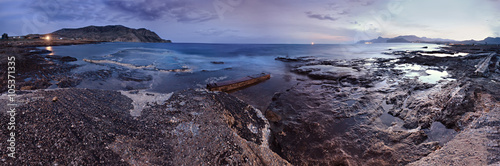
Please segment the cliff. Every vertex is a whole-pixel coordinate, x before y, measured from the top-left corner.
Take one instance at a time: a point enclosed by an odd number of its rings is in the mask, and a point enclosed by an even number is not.
[[[120,25],[109,25],[107,26],[89,26],[81,28],[72,29],[66,28],[51,33],[52,36],[57,38],[80,39],[92,40],[114,42],[172,42],[169,40],[165,40],[160,38],[156,33],[149,30],[143,28],[137,29],[130,28]]]

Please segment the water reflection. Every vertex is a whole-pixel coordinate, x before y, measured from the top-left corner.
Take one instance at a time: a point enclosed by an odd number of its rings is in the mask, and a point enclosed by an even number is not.
[[[426,70],[425,73],[429,75],[423,76],[422,76],[419,78],[421,82],[429,83],[434,84],[435,84],[439,81],[445,79],[448,75],[447,71],[443,71],[443,72],[435,70]]]
[[[47,46],[46,48],[45,46],[45,50],[52,51],[47,55],[54,55],[53,50],[51,46]]]
[[[443,145],[452,139],[458,133],[453,129],[449,129],[444,126],[441,122],[433,122],[430,128],[431,129],[428,129],[424,130],[428,137],[427,141],[430,142],[435,141],[439,142],[440,145]]]

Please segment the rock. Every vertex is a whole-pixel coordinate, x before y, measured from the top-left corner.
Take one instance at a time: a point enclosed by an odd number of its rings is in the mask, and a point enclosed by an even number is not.
[[[141,82],[146,81],[150,81],[154,78],[150,75],[147,75],[141,72],[137,72],[133,71],[134,72],[120,73],[117,77],[124,81],[132,81]]]
[[[285,62],[307,62],[314,61],[313,57],[309,56],[297,57],[281,56],[277,57],[274,59],[277,60]]]
[[[269,149],[267,143],[269,135],[269,125],[260,111],[225,93],[213,93],[200,90],[189,90],[177,92],[165,102],[149,103],[143,109],[142,115],[138,117],[132,117],[129,111],[134,109],[131,99],[115,91],[83,89],[59,89],[57,90],[31,92],[17,95],[21,98],[33,98],[17,108],[16,124],[24,124],[16,126],[16,130],[23,134],[16,135],[16,147],[21,147],[16,154],[16,159],[7,158],[7,151],[0,151],[0,159],[7,165],[28,165],[32,163],[49,163],[53,165],[193,165],[209,164],[218,165],[291,165]],[[7,121],[10,117],[3,108],[0,114],[1,121]],[[0,132],[7,132],[7,123],[0,123]],[[7,140],[9,135],[0,134],[0,139]],[[51,99],[42,96],[58,96]],[[6,98],[1,98],[0,102],[5,102]]]
[[[383,95],[374,93],[365,94],[363,98],[350,106],[342,101],[358,94],[355,90],[350,93],[339,93],[336,88],[330,88],[326,86],[319,86],[309,83],[302,84],[274,96],[273,101],[266,112],[266,116],[271,122],[271,129],[272,139],[271,147],[275,152],[295,165],[305,165],[313,163],[320,165],[376,165],[392,163],[403,164],[416,160],[432,152],[438,144],[427,145],[422,143],[427,137],[422,131],[415,133],[402,129],[397,132],[379,128],[377,124],[372,119],[380,116],[381,108],[376,105],[382,101]],[[394,138],[394,141],[389,141],[388,138]],[[339,89],[348,89],[344,87]]]
[[[113,71],[111,70],[98,70],[96,71],[88,71],[81,74],[78,76],[87,79],[89,79],[93,81],[101,80],[105,80],[113,76]]]
[[[403,165],[414,162],[418,165],[446,165],[453,162],[452,157],[446,158],[446,162],[439,162],[439,158],[459,150],[461,155],[451,155],[456,158],[467,158],[460,165],[469,165],[476,161],[482,165],[499,163],[500,159],[491,156],[499,156],[500,148],[490,148],[490,150],[472,154],[469,146],[453,148],[466,139],[457,139],[445,154],[437,150],[448,141],[453,142],[453,135],[445,135],[451,139],[433,141],[426,131],[433,130],[431,124],[436,121],[444,124],[447,130],[466,131],[470,129],[472,124],[485,127],[483,131],[495,130],[496,120],[490,114],[486,115],[487,111],[497,110],[500,93],[497,80],[499,73],[491,72],[489,77],[474,78],[474,71],[482,56],[470,55],[463,57],[449,57],[423,56],[422,53],[455,54],[455,51],[397,51],[389,54],[401,55],[396,59],[334,60],[325,61],[317,60],[307,62],[294,61],[291,71],[308,76],[314,80],[303,79],[295,86],[285,91],[276,94],[266,112],[266,116],[270,120],[272,139],[271,148],[294,165],[306,165],[310,164],[325,165]],[[428,69],[438,71],[447,71],[454,80],[442,80],[435,83],[424,83],[419,78],[421,73],[426,73]],[[408,71],[394,68],[399,65],[410,66],[410,72],[420,72],[418,77],[407,77]],[[496,70],[497,60],[495,55],[487,67],[490,72]],[[471,147],[485,141],[484,134],[472,143]],[[477,118],[488,118],[489,122],[473,123]],[[499,137],[493,134],[487,137],[492,142]],[[382,123],[382,117],[393,120]],[[290,61],[285,58],[276,58],[285,62]],[[492,96],[485,99],[484,94]],[[484,144],[479,147],[484,149]]]
[[[497,142],[498,142],[500,125],[500,103],[490,95],[482,93],[478,95],[479,99],[477,104],[483,106],[480,108],[475,108],[484,113],[483,116],[472,121],[470,125],[456,136],[449,142],[439,149],[427,156],[417,161],[410,163],[411,166],[422,165],[498,165],[500,162],[500,148]]]
[[[82,82],[82,79],[80,78],[68,77],[64,77],[62,78],[61,78],[57,84],[58,87],[61,88],[75,87],[76,86]]]
[[[19,89],[21,90],[31,90],[36,89],[32,86],[24,86]]]
[[[488,76],[488,68],[490,64],[490,62],[493,56],[496,56],[496,53],[490,53],[487,57],[480,61],[481,62],[477,65],[477,69],[473,72],[477,75],[480,76]]]
[[[219,61],[211,61],[212,64],[225,64],[225,62]]]
[[[266,110],[265,115],[267,119],[271,122],[279,122],[281,119],[281,117],[277,114],[272,111],[268,110]]]
[[[62,62],[66,62],[77,61],[77,59],[73,57],[67,56],[50,55],[49,55],[44,56],[49,59],[57,60]]]
[[[64,62],[66,62],[77,61],[77,59],[73,57],[67,56],[65,56],[60,59],[60,60]]]

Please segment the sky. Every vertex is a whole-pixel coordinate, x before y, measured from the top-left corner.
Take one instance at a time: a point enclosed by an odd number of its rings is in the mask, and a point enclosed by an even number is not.
[[[395,37],[401,35],[416,35],[422,37],[439,38],[459,40],[481,40],[487,37],[500,37],[500,0],[86,0],[0,0],[0,33],[7,33],[11,36],[31,34],[43,34],[52,32],[62,28],[77,28],[92,25],[100,26],[109,25],[122,25],[133,28],[145,28],[156,32],[160,37],[180,43],[278,43],[289,44],[322,43],[354,43],[360,40],[367,40],[379,37]]]

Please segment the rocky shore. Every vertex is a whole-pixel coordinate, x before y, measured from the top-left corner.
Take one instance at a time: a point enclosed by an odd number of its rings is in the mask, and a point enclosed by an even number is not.
[[[63,80],[67,78],[68,72],[77,67],[76,65],[67,64],[67,62],[75,61],[75,58],[67,56],[54,56],[42,55],[45,54],[50,53],[50,51],[37,49],[36,47],[56,45],[88,44],[97,43],[99,41],[67,41],[49,42],[37,40],[28,40],[24,41],[0,41],[0,67],[4,70],[0,70],[1,77],[0,80],[1,85],[0,88],[0,92],[5,92],[7,89],[7,64],[9,57],[15,57],[15,65],[16,71],[11,75],[15,76],[16,85],[16,89],[28,90],[37,89],[44,89],[52,85],[51,80]]]
[[[125,91],[96,90],[70,88],[77,86],[83,79],[98,80],[109,78],[114,71],[104,70],[90,71],[75,75],[69,71],[79,66],[67,63],[76,59],[54,55],[44,55],[48,51],[36,49],[35,46],[44,46],[38,42],[25,43],[4,41],[0,52],[2,60],[12,56],[16,57],[16,98],[17,104],[15,117],[16,129],[16,159],[8,157],[8,151],[0,151],[0,161],[7,165],[150,165],[200,165],[204,164],[217,165],[289,165],[289,163],[269,149],[268,144],[270,130],[268,121],[259,110],[225,93],[214,93],[203,90],[188,90],[166,94],[161,94],[135,90]],[[151,80],[150,76],[124,72],[119,72],[118,76],[121,80],[138,82]],[[9,140],[8,123],[0,123],[0,140]],[[11,117],[6,106],[0,110],[1,122],[8,122]],[[7,78],[2,76],[1,92],[7,91]],[[9,98],[5,92],[0,98],[1,105],[7,105]],[[50,85],[67,89],[47,90]],[[2,141],[0,147],[7,147],[8,142]],[[2,68],[7,68],[7,62],[1,61]],[[2,69],[2,75],[7,75],[6,71]],[[83,44],[78,42],[65,44]]]
[[[291,68],[291,72],[308,77],[297,80],[298,84],[274,95],[268,108],[261,111],[229,94],[210,92],[204,89],[186,90],[165,94],[148,92],[132,86],[126,90],[98,90],[73,88],[86,80],[104,80],[114,76],[121,81],[146,82],[151,80],[151,76],[117,69],[92,71],[70,75],[72,69],[79,66],[67,63],[76,60],[71,57],[43,55],[44,51],[18,43],[14,44],[2,43],[0,54],[2,58],[0,67],[6,68],[6,56],[16,56],[16,86],[18,103],[16,119],[18,136],[16,137],[17,159],[7,158],[7,151],[0,151],[0,161],[10,165],[220,165],[483,165],[499,165],[500,97],[500,55],[497,47],[485,46],[459,46],[447,47],[440,51],[387,51],[393,58],[380,58],[345,60],[329,60],[313,57],[277,57]],[[0,127],[0,140],[7,140],[10,135],[5,122]],[[6,108],[1,108],[0,119],[4,122],[10,120]],[[2,76],[0,92],[6,91],[7,80]],[[8,104],[5,93],[0,98],[2,105]],[[63,89],[48,90],[49,86]],[[7,142],[2,141],[0,147],[5,147]],[[0,69],[1,75],[6,75],[6,71]]]
[[[202,90],[188,90],[174,93],[156,99],[157,94],[140,91],[115,91],[80,89],[60,89],[53,90],[21,91],[16,98],[19,104],[16,119],[18,136],[16,137],[17,159],[8,158],[4,150],[0,151],[0,160],[8,165],[121,165],[283,165],[290,165],[268,148],[269,124],[260,111],[225,93],[215,93]],[[0,140],[8,140],[7,124],[2,122]],[[139,106],[131,103],[138,98],[146,99],[144,107],[133,108]],[[3,107],[0,119],[5,122],[10,118]],[[138,117],[130,115],[135,108],[141,110]],[[6,95],[1,95],[0,102],[7,104]],[[4,147],[6,143],[1,141],[0,146]]]
[[[275,59],[291,64],[293,72],[309,76],[310,80],[305,80],[296,86],[275,95],[271,104],[265,113],[271,124],[272,138],[271,148],[294,165],[305,165],[309,164],[328,165],[445,165],[453,164],[464,165],[492,165],[499,164],[500,149],[498,143],[499,119],[497,115],[500,111],[499,90],[500,75],[499,56],[496,52],[482,51],[463,56],[454,51],[468,52],[452,47],[449,52],[445,50],[432,52],[420,51],[398,51],[386,53],[399,56],[393,59],[324,60],[307,57],[292,58],[288,57],[279,57]],[[485,70],[478,74],[478,67],[485,63]]]

